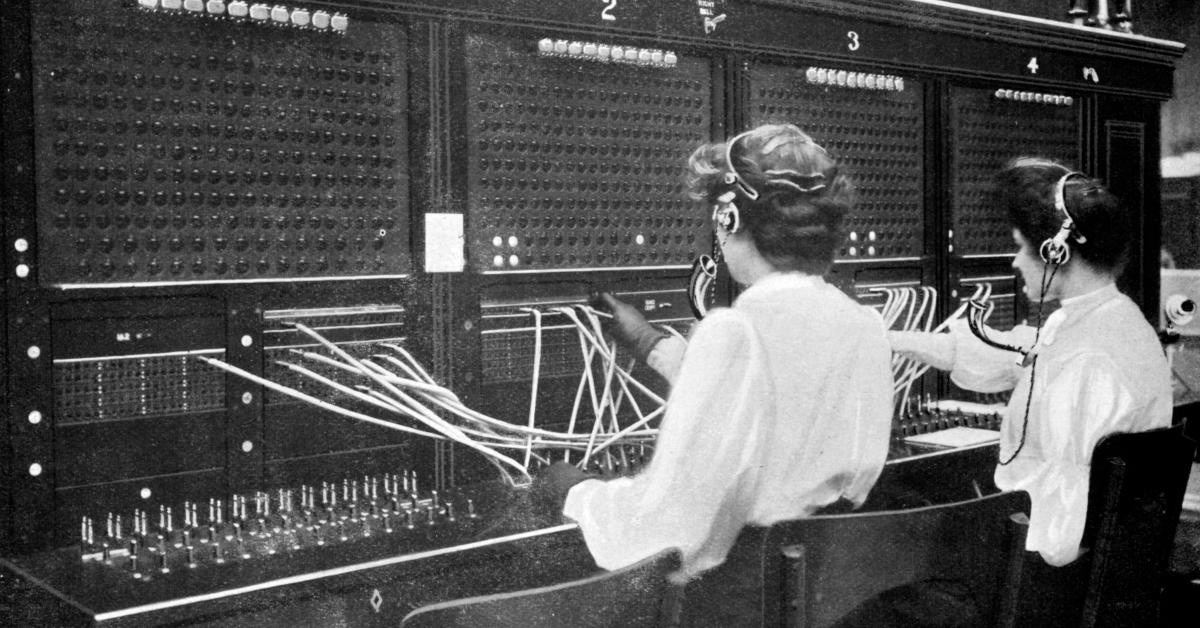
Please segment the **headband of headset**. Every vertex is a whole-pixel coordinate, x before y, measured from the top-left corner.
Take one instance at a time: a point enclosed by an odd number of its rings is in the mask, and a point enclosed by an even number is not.
[[[1081,244],[1086,242],[1086,238],[1079,230],[1074,219],[1067,207],[1065,193],[1066,187],[1071,178],[1075,177],[1087,179],[1086,174],[1076,171],[1068,171],[1055,183],[1054,196],[1054,203],[1056,211],[1062,214],[1064,218],[1057,233],[1053,236],[1043,241],[1039,248],[1039,255],[1045,263],[1059,265],[1064,264],[1071,259],[1071,241]]]
[[[725,159],[728,169],[723,178],[724,184],[733,188],[719,196],[713,210],[712,221],[729,233],[736,233],[741,227],[740,213],[734,201],[739,193],[752,201],[757,200],[760,196],[759,191],[747,181],[738,171],[732,156],[734,145],[754,131],[746,131],[735,136],[725,144]],[[774,169],[764,171],[770,184],[777,184],[793,188],[798,192],[807,194],[819,191],[826,187],[824,174],[820,172],[802,173],[792,169]],[[784,142],[787,138],[773,138],[766,143],[762,149],[764,154],[771,152]],[[802,185],[788,178],[789,176],[813,181],[811,185]],[[804,141],[827,155],[826,150],[809,138]]]

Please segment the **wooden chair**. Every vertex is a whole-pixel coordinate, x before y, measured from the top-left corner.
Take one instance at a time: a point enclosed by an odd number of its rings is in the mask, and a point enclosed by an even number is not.
[[[1010,515],[1029,506],[1025,493],[1003,493],[954,503],[904,510],[817,516],[764,528],[747,528],[739,538],[726,563],[686,586],[683,626],[790,626],[800,628],[824,628],[835,624],[853,611],[871,626],[871,602],[886,592],[915,583],[957,582],[966,596],[961,600],[983,623],[994,623],[997,607],[995,593],[1003,582],[1010,532],[1008,525]]]
[[[555,628],[646,627],[669,626],[677,619],[678,598],[676,589],[668,584],[666,575],[680,567],[677,550],[668,550],[624,568],[561,584],[500,594],[465,598],[427,605],[412,611],[402,621],[402,628],[481,627],[534,627]]]
[[[1194,454],[1197,444],[1184,435],[1185,423],[1181,421],[1172,426],[1144,432],[1111,434],[1100,440],[1093,453],[1089,492],[1089,505],[1082,545],[1087,551],[1072,564],[1061,568],[1046,567],[1036,555],[1024,551],[1025,522],[1017,521],[1001,623],[1004,627],[1054,624],[1086,627],[1153,626],[1157,623],[1162,588]]]
[[[1200,443],[1200,401],[1194,401],[1184,404],[1175,406],[1173,423],[1184,423],[1184,434],[1193,441]],[[1200,463],[1200,448],[1198,448],[1194,460]],[[1198,417],[1193,420],[1188,420],[1188,417]]]

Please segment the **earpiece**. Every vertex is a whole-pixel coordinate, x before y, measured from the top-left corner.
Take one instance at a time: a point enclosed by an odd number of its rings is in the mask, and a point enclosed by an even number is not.
[[[737,206],[733,201],[735,193],[731,191],[720,196],[717,200],[718,201],[713,207],[712,222],[731,234],[735,233],[740,229],[741,225],[740,214]]]
[[[1043,261],[1048,264],[1060,265],[1068,262],[1071,257],[1071,241],[1078,243],[1086,243],[1086,238],[1079,232],[1066,204],[1065,189],[1070,178],[1075,177],[1088,178],[1082,172],[1070,171],[1063,175],[1056,184],[1054,198],[1055,208],[1065,216],[1059,230],[1054,236],[1043,241],[1039,248],[1039,253]]]
[[[719,196],[713,212],[713,221],[730,233],[736,233],[741,226],[741,222],[738,208],[734,202],[739,193],[752,201],[759,199],[761,193],[738,172],[732,156],[734,145],[754,131],[746,131],[731,138],[725,145],[725,160],[728,170],[723,177],[723,182],[732,189]],[[801,193],[809,194],[823,190],[826,186],[825,175],[818,171],[805,174],[792,169],[768,169],[762,174],[767,175],[769,184],[790,187]],[[762,150],[764,154],[775,151],[785,139],[777,137],[766,144]],[[828,155],[824,148],[805,137],[805,143],[814,147],[822,153]]]

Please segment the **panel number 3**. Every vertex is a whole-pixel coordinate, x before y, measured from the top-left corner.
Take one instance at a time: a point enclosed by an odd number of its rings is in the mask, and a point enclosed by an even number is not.
[[[857,51],[861,46],[859,35],[856,31],[848,31],[846,36],[848,40],[847,47],[850,51]]]

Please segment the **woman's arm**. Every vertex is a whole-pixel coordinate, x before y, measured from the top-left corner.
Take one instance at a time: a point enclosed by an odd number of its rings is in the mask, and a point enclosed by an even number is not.
[[[760,442],[756,419],[773,401],[771,382],[765,368],[757,336],[743,316],[727,309],[711,313],[697,327],[681,365],[650,465],[640,475],[603,482],[586,480],[570,490],[563,513],[578,522],[597,565],[611,569],[625,566],[668,547],[679,547],[684,556],[684,572],[698,571],[719,563],[744,523],[754,494],[756,449]]]
[[[646,359],[646,363],[666,380],[673,385],[677,378],[689,343],[684,338],[677,336],[667,336],[656,343]]]
[[[1040,398],[1035,397],[1027,441],[1036,442],[1040,449],[1017,458],[1012,471],[1000,470],[997,475],[1000,480],[1005,473],[1011,473],[1013,490],[1027,490],[1031,499],[1030,525],[1026,545],[1027,550],[1039,552],[1049,565],[1065,565],[1077,557],[1087,512],[1092,453],[1099,440],[1109,433],[1142,429],[1141,415],[1146,409],[1140,406],[1116,364],[1106,354],[1078,355],[1056,373],[1039,371],[1038,376],[1049,377]]]
[[[889,331],[888,338],[894,352],[941,370],[949,371],[954,382],[964,388],[980,392],[998,392],[1013,389],[1021,376],[1020,354],[991,347],[974,337],[964,320],[955,320],[945,333]],[[1035,330],[1027,326],[1018,326],[1007,332],[989,330],[989,337],[1008,345],[1032,347]]]

